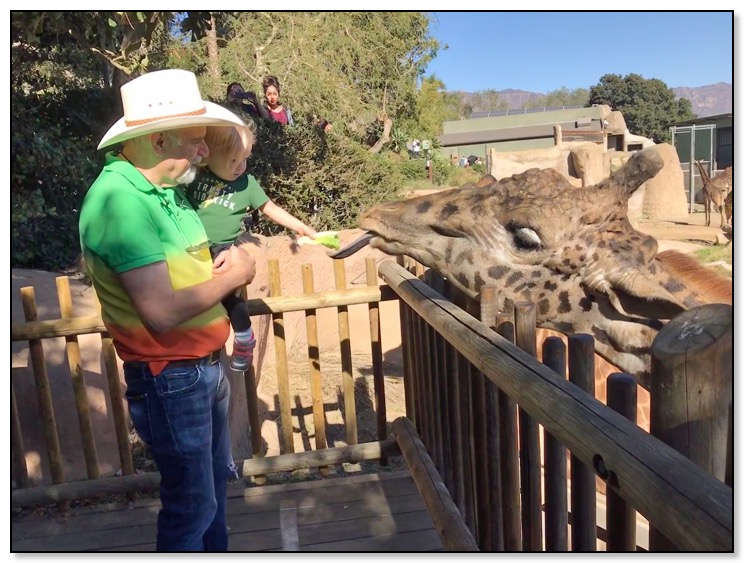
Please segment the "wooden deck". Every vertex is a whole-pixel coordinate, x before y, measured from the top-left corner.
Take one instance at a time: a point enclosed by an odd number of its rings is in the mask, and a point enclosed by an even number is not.
[[[237,485],[228,490],[228,524],[230,528],[230,551],[442,551],[442,544],[408,471],[391,473],[329,478],[323,480],[246,488]],[[158,499],[137,500],[129,505],[105,505],[70,510],[67,516],[29,516],[12,521],[11,552],[155,551],[156,519],[160,504]]]

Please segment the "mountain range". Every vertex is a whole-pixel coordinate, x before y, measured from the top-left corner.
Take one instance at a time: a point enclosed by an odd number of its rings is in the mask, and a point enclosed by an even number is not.
[[[725,113],[733,113],[733,103],[732,84],[720,82],[714,84],[697,87],[676,87],[672,89],[677,98],[687,98],[691,103],[693,112],[700,118]],[[521,109],[526,102],[544,97],[546,94],[513,89],[498,90],[499,99],[505,100],[509,105],[509,109]]]

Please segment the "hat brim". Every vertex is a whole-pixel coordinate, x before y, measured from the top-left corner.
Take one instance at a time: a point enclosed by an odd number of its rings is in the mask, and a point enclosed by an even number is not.
[[[206,126],[230,126],[234,125],[245,126],[244,122],[235,114],[229,110],[212,102],[204,101],[206,112],[200,115],[192,115],[168,118],[130,127],[126,125],[123,117],[116,122],[106,133],[101,140],[97,148],[101,149],[144,135],[161,131],[191,127]]]

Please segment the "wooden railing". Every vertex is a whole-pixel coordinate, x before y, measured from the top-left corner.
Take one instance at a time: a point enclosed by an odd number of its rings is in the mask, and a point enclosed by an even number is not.
[[[415,275],[391,261],[380,264],[379,275],[388,283],[378,287],[375,261],[367,259],[367,287],[346,290],[342,262],[336,265],[336,290],[314,293],[310,266],[303,268],[305,295],[279,296],[278,265],[270,265],[271,297],[249,300],[250,315],[271,314],[274,335],[282,454],[264,458],[254,374],[248,372],[245,379],[253,458],[238,462],[244,477],[258,478],[272,472],[386,458],[403,453],[446,547],[461,550],[595,550],[598,532],[609,550],[635,550],[635,509],[677,548],[698,551],[729,551],[733,549],[733,490],[629,421],[635,411],[634,381],[619,373],[610,380],[608,402],[617,412],[592,397],[593,341],[582,334],[568,338],[569,377],[565,380],[565,349],[560,339],[548,339],[543,350],[544,365],[535,360],[534,306],[518,303],[515,316],[498,314],[493,307],[495,288],[484,288],[479,303],[447,286],[433,271],[426,274],[432,288],[417,277],[425,273],[420,265],[410,266]],[[28,341],[50,468],[52,485],[29,486],[22,427],[11,387],[13,476],[19,489],[12,491],[11,506],[67,501],[85,497],[157,489],[158,473],[134,474],[120,376],[111,341],[99,317],[72,318],[66,277],[57,280],[62,318],[45,322],[36,319],[32,287],[22,289],[26,322],[12,325],[12,342]],[[327,307],[337,307],[340,338],[349,341],[345,306],[368,303],[378,440],[358,445],[354,402],[349,349],[341,345],[343,390],[346,394],[346,446],[324,449],[319,379],[316,310]],[[123,477],[101,477],[89,422],[76,336],[100,333]],[[64,337],[89,480],[67,482],[64,476],[41,339]],[[316,450],[294,453],[283,313],[305,311],[313,410],[316,415]],[[406,410],[407,418],[394,421],[394,440],[387,437],[378,303],[400,298]],[[606,523],[597,522],[595,474],[604,480],[608,489]],[[570,471],[566,465],[567,450],[570,454]]]
[[[607,521],[601,532],[609,550],[635,550],[635,509],[676,548],[695,551],[731,551],[733,547],[733,490],[633,423],[635,382],[622,373],[612,377],[609,400],[623,415],[605,406],[590,394],[593,383],[593,340],[585,335],[569,337],[569,382],[564,377],[565,354],[560,339],[550,340],[544,358],[553,370],[535,360],[534,311],[532,304],[517,304],[514,316],[497,315],[488,294],[499,290],[486,287],[478,304],[446,285],[435,272],[426,272],[431,287],[416,276],[424,277],[421,266],[409,263],[410,271],[393,262],[382,262],[379,273],[401,298],[407,410],[473,536],[482,550],[566,550],[595,550],[597,546],[595,474],[605,481],[609,493]],[[570,485],[571,513],[567,511],[566,449],[571,453]],[[544,430],[544,483],[541,474],[539,426]],[[567,537],[566,523],[571,523],[571,536]],[[465,311],[483,319],[482,323]]]
[[[379,286],[375,262],[371,258],[366,261],[366,287],[346,288],[344,261],[334,262],[336,290],[315,293],[313,289],[311,264],[303,265],[304,295],[281,296],[278,261],[269,261],[269,279],[272,297],[247,300],[251,316],[271,314],[278,382],[281,454],[265,458],[254,370],[245,373],[245,382],[251,443],[251,457],[237,462],[244,478],[254,478],[260,485],[263,474],[309,467],[325,467],[346,462],[385,459],[400,452],[394,440],[388,440],[380,333],[379,302],[398,299],[388,286]],[[130,425],[122,391],[123,387],[113,345],[100,316],[73,317],[68,277],[58,277],[57,284],[62,319],[38,320],[33,286],[21,289],[26,322],[12,324],[11,342],[28,342],[33,373],[52,484],[30,485],[23,436],[30,429],[23,427],[16,405],[15,390],[11,385],[12,424],[11,433],[13,478],[18,488],[11,493],[13,507],[56,502],[63,508],[66,501],[111,494],[156,490],[159,483],[159,474],[135,474],[129,437]],[[47,366],[41,340],[61,337],[66,339],[66,355],[73,384],[83,455],[86,461],[88,480],[67,481],[63,467],[57,420],[53,408]],[[104,365],[122,476],[102,478],[89,410],[87,392],[77,338],[85,334],[100,334]],[[307,352],[311,367],[313,412],[315,416],[316,450],[295,453],[284,325],[284,313],[305,312],[307,333]],[[347,446],[326,448],[321,375],[318,359],[318,335],[315,320],[316,310],[336,307],[339,326]],[[349,338],[348,305],[367,304],[370,330],[371,356],[375,403],[377,440],[359,445]]]

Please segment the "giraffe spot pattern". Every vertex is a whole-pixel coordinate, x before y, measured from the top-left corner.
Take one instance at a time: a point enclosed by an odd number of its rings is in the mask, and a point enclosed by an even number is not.
[[[507,278],[506,283],[507,287],[512,285],[518,281],[523,277],[522,273],[518,271],[515,271]]]
[[[571,311],[572,309],[570,304],[569,299],[568,291],[561,291],[559,294],[559,305],[557,311],[560,313],[566,313]]]
[[[546,299],[541,299],[538,303],[538,313],[541,315],[546,315],[548,312],[550,308],[549,301]]]
[[[549,280],[547,281],[546,281],[544,285],[544,289],[551,291],[553,291],[558,288],[557,284]]]
[[[416,207],[416,211],[421,214],[425,213],[430,209],[432,205],[432,201],[425,201],[427,200],[420,202]]]
[[[458,272],[455,276],[455,277],[462,285],[466,287],[470,287],[470,281],[468,277],[468,276],[461,272]]]
[[[502,278],[509,270],[506,266],[493,266],[489,267],[487,272],[489,277],[495,280]]]
[[[583,311],[587,312],[591,310],[593,301],[593,298],[590,296],[583,296],[579,301],[579,305]]]
[[[442,221],[447,219],[454,214],[459,212],[459,207],[452,203],[447,203],[443,208],[439,215],[439,220]]]
[[[679,281],[674,279],[670,279],[662,285],[668,291],[672,293],[676,293],[681,291],[685,289],[685,286]]]

